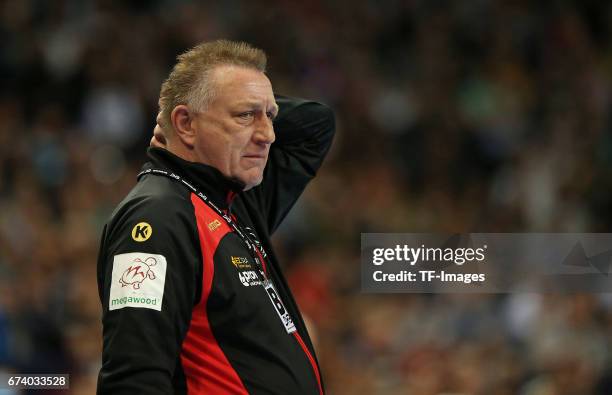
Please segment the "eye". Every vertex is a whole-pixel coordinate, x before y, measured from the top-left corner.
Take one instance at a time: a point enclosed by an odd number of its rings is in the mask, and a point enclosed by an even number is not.
[[[266,112],[266,116],[271,120],[274,120],[276,116],[276,114],[274,112],[270,111],[268,112]]]
[[[238,117],[245,120],[249,120],[249,119],[253,118],[254,114],[254,112],[252,111],[245,111],[247,112],[243,112],[239,114],[238,113]]]

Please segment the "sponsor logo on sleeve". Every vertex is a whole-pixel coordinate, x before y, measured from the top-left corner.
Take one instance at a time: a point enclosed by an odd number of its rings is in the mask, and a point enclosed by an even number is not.
[[[167,264],[165,257],[161,255],[136,252],[116,255],[114,255],[112,276],[109,301],[109,310],[115,310],[127,307],[147,308],[159,311],[161,312],[164,289]]]
[[[132,239],[138,242],[143,242],[149,239],[152,233],[152,229],[151,225],[146,222],[141,222],[137,224],[136,224],[132,230]]]

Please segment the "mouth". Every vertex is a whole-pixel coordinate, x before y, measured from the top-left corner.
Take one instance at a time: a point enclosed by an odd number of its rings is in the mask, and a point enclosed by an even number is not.
[[[263,154],[252,154],[250,155],[246,155],[242,156],[245,158],[252,159],[266,159],[267,157],[267,155]]]

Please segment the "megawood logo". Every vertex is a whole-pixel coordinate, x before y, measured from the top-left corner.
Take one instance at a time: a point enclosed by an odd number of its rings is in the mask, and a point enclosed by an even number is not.
[[[114,310],[129,307],[147,308],[161,311],[164,289],[167,264],[165,257],[163,255],[135,252],[133,253],[120,254],[114,256],[109,300],[109,310]]]
[[[125,297],[113,299],[111,301],[111,306],[115,306],[119,308],[118,306],[125,305],[127,306],[133,304],[145,305],[149,305],[153,307],[160,303],[158,298],[134,297]],[[115,309],[110,309],[113,310]]]
[[[144,260],[136,258],[131,266],[126,269],[119,280],[123,288],[124,286],[132,285],[133,289],[140,289],[140,284],[148,278],[152,280],[156,279],[154,271],[150,268],[158,263],[154,257],[149,257]]]

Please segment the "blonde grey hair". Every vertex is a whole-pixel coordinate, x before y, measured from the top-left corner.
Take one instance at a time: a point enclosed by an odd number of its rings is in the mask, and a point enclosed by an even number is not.
[[[161,86],[159,105],[161,115],[162,127],[171,129],[171,113],[177,105],[185,104],[195,111],[203,110],[214,96],[214,88],[210,82],[210,73],[215,67],[223,65],[241,66],[265,72],[267,61],[266,54],[261,50],[246,43],[224,40],[218,40],[200,44],[177,57],[178,61],[168,77]]]

